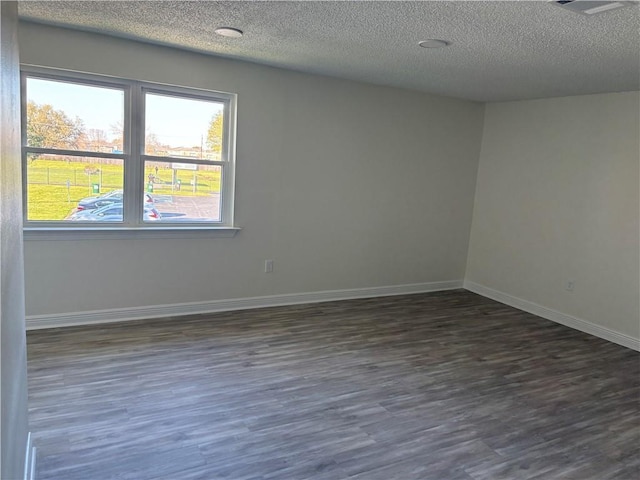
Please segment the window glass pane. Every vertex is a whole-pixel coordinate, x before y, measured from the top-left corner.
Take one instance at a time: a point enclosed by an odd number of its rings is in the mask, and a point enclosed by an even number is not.
[[[224,118],[223,112],[224,104],[220,102],[183,98],[147,93],[145,97],[145,154],[181,158],[194,158],[221,161]]]
[[[220,197],[222,169],[216,165],[199,165],[191,163],[171,163],[147,161],[145,165],[145,191],[147,195],[152,197],[154,206],[158,213],[156,218],[146,214],[144,221],[160,221],[164,223],[203,222],[221,222]]]
[[[107,153],[123,153],[124,91],[116,89],[76,84],[36,78],[27,78],[27,145],[32,147],[53,148],[72,150],[82,150]]]
[[[123,185],[123,161],[118,159],[108,159],[84,157],[35,154],[28,154],[26,167],[27,177],[27,219],[31,221],[78,221],[117,222],[122,221]]]

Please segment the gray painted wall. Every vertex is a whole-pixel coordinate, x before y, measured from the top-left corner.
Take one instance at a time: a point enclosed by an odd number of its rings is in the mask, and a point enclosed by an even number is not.
[[[21,59],[25,63],[238,93],[236,220],[245,229],[234,238],[26,242],[27,315],[36,315],[207,301],[291,293],[397,285],[464,279],[484,106],[479,104],[408,91],[286,71],[118,39],[25,23],[20,30]],[[275,259],[274,274],[263,273],[264,259]]]
[[[0,477],[4,480],[22,479],[24,466],[28,430],[27,407],[27,392],[23,258],[22,233],[22,212],[19,117],[20,113],[17,35],[17,3],[2,1],[0,5],[0,202],[0,342],[1,380],[0,384],[1,410]]]
[[[640,339],[640,252],[639,232],[640,96],[638,92],[631,92],[493,104],[487,105],[466,279],[501,292],[541,305],[636,339]],[[564,289],[569,280],[576,282],[573,292]]]

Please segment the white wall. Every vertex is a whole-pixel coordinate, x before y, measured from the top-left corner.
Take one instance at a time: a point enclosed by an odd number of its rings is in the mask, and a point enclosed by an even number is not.
[[[0,240],[0,355],[1,373],[0,390],[1,406],[0,423],[1,429],[0,452],[0,479],[23,479],[28,434],[25,323],[22,230],[22,202],[20,174],[20,152],[19,107],[20,103],[17,38],[17,3],[2,1],[0,5]]]
[[[244,229],[234,238],[26,242],[27,315],[41,315],[280,294],[458,280],[464,278],[484,105],[413,92],[291,72],[128,41],[25,23],[20,32],[21,59],[25,63],[238,93],[238,123],[236,221]],[[264,259],[275,259],[275,273],[263,274]]]
[[[640,98],[637,92],[492,104],[486,106],[486,112],[466,278],[468,282],[542,306],[585,322],[575,325],[598,333],[635,339],[635,346],[640,338],[639,229]],[[565,286],[568,280],[576,281],[574,292],[566,291]]]

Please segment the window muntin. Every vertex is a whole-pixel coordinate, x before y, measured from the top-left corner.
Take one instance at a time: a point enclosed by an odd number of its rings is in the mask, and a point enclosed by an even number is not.
[[[25,195],[25,226],[82,228],[119,227],[171,227],[233,227],[233,222],[233,128],[235,109],[235,95],[54,71],[47,69],[26,70],[23,75],[23,152]],[[78,128],[73,137],[64,137],[58,142],[55,136],[60,129],[43,132],[50,137],[41,142],[32,134],[36,123],[30,103],[46,106],[53,119]],[[99,210],[118,203],[123,209],[115,214]],[[99,115],[79,103],[98,105]],[[98,210],[89,214],[82,207],[86,209]]]

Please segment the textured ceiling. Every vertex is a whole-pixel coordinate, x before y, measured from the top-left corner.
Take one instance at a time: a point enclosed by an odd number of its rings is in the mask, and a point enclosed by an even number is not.
[[[285,68],[481,101],[497,101],[634,90],[640,89],[640,10],[638,4],[594,16],[576,14],[544,1],[465,1],[367,2],[342,1],[326,2],[306,1],[284,2],[260,1],[240,2],[188,1],[20,1],[19,14],[26,20],[97,32]],[[239,39],[226,39],[213,33],[219,25],[241,28],[246,35]],[[429,38],[439,38],[453,42],[450,47],[436,50],[419,48],[417,42]]]

